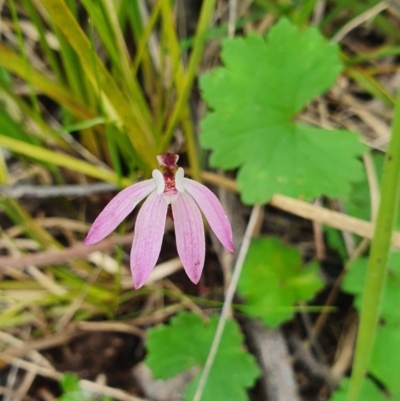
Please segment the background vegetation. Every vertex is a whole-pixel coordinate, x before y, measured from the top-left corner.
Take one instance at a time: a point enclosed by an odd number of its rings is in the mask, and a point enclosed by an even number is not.
[[[400,10],[395,2],[324,0],[284,1],[184,0],[1,0],[0,87],[0,392],[4,400],[211,400],[388,400],[400,400],[399,364],[400,280],[398,197],[400,170],[400,102],[396,100],[399,78]],[[172,221],[168,221],[159,263],[143,288],[135,292],[129,270],[129,253],[135,215],[122,224],[116,233],[100,243],[86,248],[81,243],[95,217],[117,190],[148,177],[157,165],[156,155],[167,151],[177,153],[187,175],[212,187],[222,201],[234,229],[235,255],[228,254],[207,234],[207,259],[200,285],[194,287],[184,275],[176,252]]]

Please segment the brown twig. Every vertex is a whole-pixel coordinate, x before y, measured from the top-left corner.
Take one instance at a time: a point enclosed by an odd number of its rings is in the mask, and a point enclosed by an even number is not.
[[[348,316],[347,316],[344,328],[342,332],[339,340],[334,362],[331,369],[331,375],[335,382],[339,383],[352,364],[353,355],[357,336],[358,320],[355,314],[352,310]]]
[[[114,184],[108,183],[94,183],[82,185],[70,185],[50,186],[28,185],[6,186],[0,186],[0,195],[8,198],[19,199],[24,197],[35,198],[47,198],[68,196],[77,197],[83,197],[95,194],[113,191],[117,190],[119,188]]]
[[[325,259],[325,253],[324,234],[323,229],[321,224],[313,220],[312,224],[314,237],[316,260],[320,261]],[[321,206],[321,202],[318,198],[314,203],[315,205],[320,206]]]
[[[122,236],[114,236],[104,240],[99,243],[89,246],[85,246],[81,244],[70,247],[66,249],[59,250],[55,250],[33,254],[28,254],[16,257],[14,256],[6,256],[0,257],[0,268],[6,267],[21,268],[31,265],[38,266],[67,262],[73,259],[82,258],[86,258],[90,253],[97,252],[103,252],[117,245],[123,245],[131,243],[133,239],[133,233]]]
[[[0,360],[7,356],[19,357],[28,353],[32,351],[38,351],[55,347],[60,346],[66,344],[76,337],[85,334],[73,329],[68,329],[61,333],[59,333],[39,339],[32,340],[27,342],[23,344],[15,345],[0,353]]]
[[[17,397],[19,393],[19,391],[17,390],[12,390],[3,386],[0,385],[0,395],[3,395],[11,397]],[[25,395],[24,400],[25,401],[37,401],[33,398]],[[13,399],[15,398],[10,398]]]
[[[121,401],[146,401],[143,399],[129,394],[121,390],[87,380],[80,380],[80,385],[82,389],[92,392],[108,396]],[[58,381],[62,379],[64,373],[45,367],[17,358],[10,356],[4,356],[3,358],[5,361],[29,372],[34,372],[39,375]]]

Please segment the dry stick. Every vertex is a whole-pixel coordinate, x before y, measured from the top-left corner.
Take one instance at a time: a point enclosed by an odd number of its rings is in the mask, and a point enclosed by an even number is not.
[[[146,332],[133,325],[121,322],[114,322],[116,321],[106,322],[108,321],[103,322],[89,321],[91,322],[79,321],[81,322],[76,322],[71,325],[75,326],[79,330],[91,332],[99,331],[104,332],[111,332],[126,333],[134,335],[144,339],[146,338]]]
[[[24,343],[21,340],[13,338],[15,340],[9,348],[4,351],[0,352],[0,361],[5,356],[9,356],[20,357],[30,353],[47,349],[62,346],[67,344],[74,339],[83,336],[89,332],[111,332],[126,333],[134,335],[144,339],[146,338],[146,334],[144,331],[133,325],[121,322],[86,322],[82,321],[72,323],[62,332],[39,339],[31,340]],[[11,336],[3,338],[3,332],[0,332],[0,340],[7,343]],[[34,360],[35,363],[39,363],[45,359],[42,357],[41,361]]]
[[[349,327],[346,327],[343,329],[344,333],[340,335],[343,338],[338,340],[338,348],[335,354],[334,362],[331,368],[330,375],[336,387],[341,380],[352,365],[353,356],[356,342],[358,326],[359,321],[355,316],[351,315]]]
[[[252,236],[257,224],[260,213],[262,213],[262,205],[255,205],[252,210],[249,222],[244,235],[243,240],[235,266],[231,281],[227,291],[224,303],[218,324],[208,356],[203,370],[194,396],[193,401],[200,401],[206,383],[214,361],[223,333],[227,319],[229,315],[231,306],[241,272],[250,244]]]
[[[365,153],[363,156],[363,160],[365,168],[367,174],[367,178],[369,186],[370,197],[371,201],[371,220],[375,223],[380,201],[380,196],[379,183],[377,175],[372,157],[370,153]]]
[[[8,343],[12,346],[4,351],[0,352],[0,360],[5,356],[11,356],[18,357],[29,353],[29,357],[37,364],[43,364],[44,361],[48,362],[40,353],[36,354],[36,351],[41,351],[46,349],[64,345],[68,343],[73,339],[86,333],[76,331],[72,329],[67,329],[62,333],[48,336],[44,338],[32,340],[25,342],[10,335],[4,332],[0,332],[0,340],[4,343]],[[33,353],[41,357],[40,359],[32,357]],[[79,323],[75,324],[79,327]]]
[[[12,366],[7,376],[6,387],[10,389],[13,389],[14,387],[15,382],[16,382],[19,369],[18,367],[14,366]],[[12,401],[10,396],[6,395],[4,398],[4,401]]]
[[[17,394],[19,393],[15,390],[12,390],[3,386],[0,385],[0,395],[10,395],[11,397],[19,395]],[[36,399],[34,399],[26,395],[25,394],[24,401],[36,401]],[[11,399],[13,399],[12,397]]]
[[[233,38],[235,34],[235,26],[237,10],[237,0],[229,0],[229,7],[228,26],[228,36],[229,38]]]
[[[72,259],[83,258],[89,254],[94,252],[105,251],[117,245],[123,245],[131,243],[133,239],[133,233],[122,236],[114,236],[104,240],[99,243],[89,246],[81,245],[76,245],[69,248],[57,251],[51,251],[34,254],[30,254],[17,257],[11,256],[0,257],[0,268],[5,267],[22,268],[29,265],[40,266],[65,262],[72,260]]]
[[[93,184],[77,185],[43,186],[27,185],[5,186],[0,186],[0,195],[7,197],[7,198],[18,199],[25,197],[36,198],[47,198],[67,196],[80,197],[89,196],[95,194],[113,191],[119,189],[115,184],[107,183],[91,183]]]
[[[10,401],[19,401],[23,400],[31,387],[32,384],[36,377],[36,372],[32,371],[33,372],[27,372],[21,382],[16,392],[12,397],[12,399],[10,395]],[[9,401],[6,399],[4,399],[4,401]]]
[[[324,234],[323,229],[321,224],[313,220],[312,224],[313,228],[313,232],[315,247],[316,258],[319,262],[325,258],[325,253]],[[316,199],[313,203],[317,206],[321,206],[321,201],[320,199]]]
[[[324,0],[317,0],[313,12],[312,20],[311,24],[317,26],[315,25],[319,25],[323,17],[326,5],[326,1]]]
[[[38,282],[42,287],[46,289],[51,293],[55,295],[61,296],[65,295],[67,291],[63,288],[57,284],[48,276],[42,273],[39,269],[32,265],[26,267],[26,272]],[[4,240],[8,244],[10,251],[15,257],[19,257],[22,253],[5,232],[3,236]],[[12,274],[11,277],[15,277],[15,274]],[[6,275],[8,273],[5,271]]]
[[[26,350],[27,356],[36,364],[51,368],[53,367],[48,360],[41,354],[34,349]],[[14,347],[19,348],[23,348],[25,345],[24,341],[21,340],[6,332],[0,331],[0,342],[12,345]],[[34,340],[37,341],[44,341],[42,340]]]
[[[377,4],[351,20],[347,23],[332,37],[331,42],[338,42],[344,38],[350,31],[354,29],[358,26],[371,19],[376,15],[388,8],[390,6],[384,1],[382,1]]]
[[[145,399],[133,396],[121,390],[86,380],[80,380],[79,384],[82,389],[95,393],[97,393],[114,398],[121,401],[146,401]],[[63,377],[62,373],[53,369],[48,368],[20,359],[8,356],[3,356],[2,359],[8,363],[30,372],[34,372],[39,375],[58,381],[60,381]]]

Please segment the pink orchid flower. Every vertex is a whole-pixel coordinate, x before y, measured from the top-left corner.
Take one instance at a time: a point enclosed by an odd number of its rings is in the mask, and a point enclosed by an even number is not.
[[[153,178],[135,184],[126,188],[116,195],[106,206],[94,222],[84,242],[85,245],[93,244],[103,239],[112,232],[135,207],[141,201],[147,197],[137,216],[135,231],[131,252],[130,262],[135,288],[140,288],[145,282],[156,264],[161,248],[168,208],[171,207],[176,233],[177,250],[187,275],[193,283],[197,284],[199,280],[203,269],[205,257],[205,239],[203,222],[200,210],[202,211],[214,233],[226,249],[233,252],[232,231],[229,221],[217,197],[205,186],[195,181],[184,177],[184,170],[176,166],[179,156],[170,153],[157,156],[161,171],[156,169],[152,173]]]

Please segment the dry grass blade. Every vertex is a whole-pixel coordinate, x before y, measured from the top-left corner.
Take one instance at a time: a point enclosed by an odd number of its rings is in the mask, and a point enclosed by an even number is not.
[[[86,258],[90,254],[94,252],[103,252],[117,245],[123,245],[131,243],[133,239],[133,234],[131,233],[126,235],[118,237],[116,236],[106,239],[96,245],[85,246],[81,244],[65,249],[57,251],[51,251],[34,254],[25,255],[17,257],[13,256],[0,257],[0,268],[6,267],[21,268],[31,265],[38,266],[42,266],[51,264],[64,263],[77,258]]]
[[[80,385],[83,390],[86,390],[96,394],[100,394],[106,396],[114,398],[115,400],[124,401],[146,401],[145,399],[133,396],[121,390],[87,380],[80,380]],[[63,374],[57,370],[44,367],[38,365],[21,359],[9,356],[2,356],[3,360],[10,364],[11,364],[27,371],[28,372],[33,372],[38,375],[52,379],[58,381],[62,380]]]
[[[354,29],[358,26],[372,18],[376,15],[389,7],[389,5],[385,1],[381,1],[363,13],[359,15],[353,19],[343,26],[341,30],[334,35],[331,40],[333,42],[338,42],[344,38],[350,31]]]

